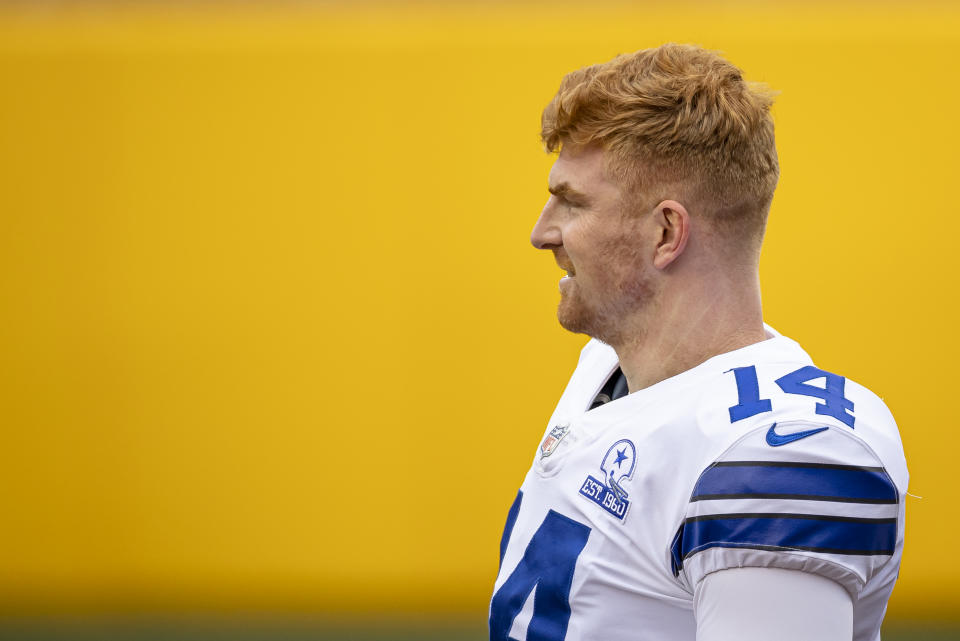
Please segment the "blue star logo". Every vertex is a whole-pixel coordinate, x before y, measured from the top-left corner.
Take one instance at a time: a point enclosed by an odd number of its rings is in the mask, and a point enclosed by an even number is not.
[[[629,458],[625,455],[626,447],[622,448],[624,449],[618,450],[616,460],[613,462],[618,465],[618,470],[621,466],[622,462]]]

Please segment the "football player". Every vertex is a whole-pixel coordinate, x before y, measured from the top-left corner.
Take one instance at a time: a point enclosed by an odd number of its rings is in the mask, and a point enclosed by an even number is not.
[[[507,518],[489,620],[491,641],[765,641],[770,640],[875,641],[898,570],[903,542],[907,469],[895,421],[879,398],[856,382],[816,367],[801,346],[763,323],[758,264],[765,223],[779,174],[768,90],[744,80],[739,69],[712,51],[672,44],[631,54],[569,73],[542,115],[542,138],[548,150],[559,153],[549,177],[549,198],[531,233],[533,246],[551,252],[562,271],[558,316],[562,327],[591,337],[555,410]]]

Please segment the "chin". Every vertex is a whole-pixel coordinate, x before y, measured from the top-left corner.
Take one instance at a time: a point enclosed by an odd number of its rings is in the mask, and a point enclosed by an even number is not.
[[[593,336],[594,334],[592,330],[595,323],[592,313],[581,304],[564,296],[558,305],[557,316],[560,325],[565,329],[573,333],[579,333]]]
[[[560,301],[557,312],[557,317],[560,325],[565,329],[573,333],[584,334],[608,344],[613,345],[618,343],[622,337],[620,325],[623,321],[623,315],[612,312],[604,313],[598,310],[592,309],[576,299],[564,296]]]

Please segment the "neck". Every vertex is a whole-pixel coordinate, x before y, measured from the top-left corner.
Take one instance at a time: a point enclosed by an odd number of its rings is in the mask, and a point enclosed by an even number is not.
[[[645,318],[632,319],[633,331],[623,333],[624,339],[611,344],[618,356],[621,368],[627,380],[630,393],[642,389],[692,368],[714,356],[765,340],[758,278],[753,277],[748,284],[714,280],[704,281],[701,288],[665,288],[665,294],[652,309],[646,310]]]

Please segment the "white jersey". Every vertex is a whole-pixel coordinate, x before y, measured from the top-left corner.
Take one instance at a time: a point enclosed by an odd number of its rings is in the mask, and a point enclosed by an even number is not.
[[[500,550],[501,560],[490,611],[490,641],[692,641],[697,636],[692,603],[697,584],[709,573],[735,567],[776,567],[814,573],[838,582],[853,597],[854,641],[875,641],[901,561],[908,474],[896,424],[883,402],[863,386],[815,367],[799,344],[768,329],[774,338],[714,357],[688,371],[588,411],[593,400],[619,364],[614,350],[598,341],[589,341],[550,421],[531,468],[508,515]]]

